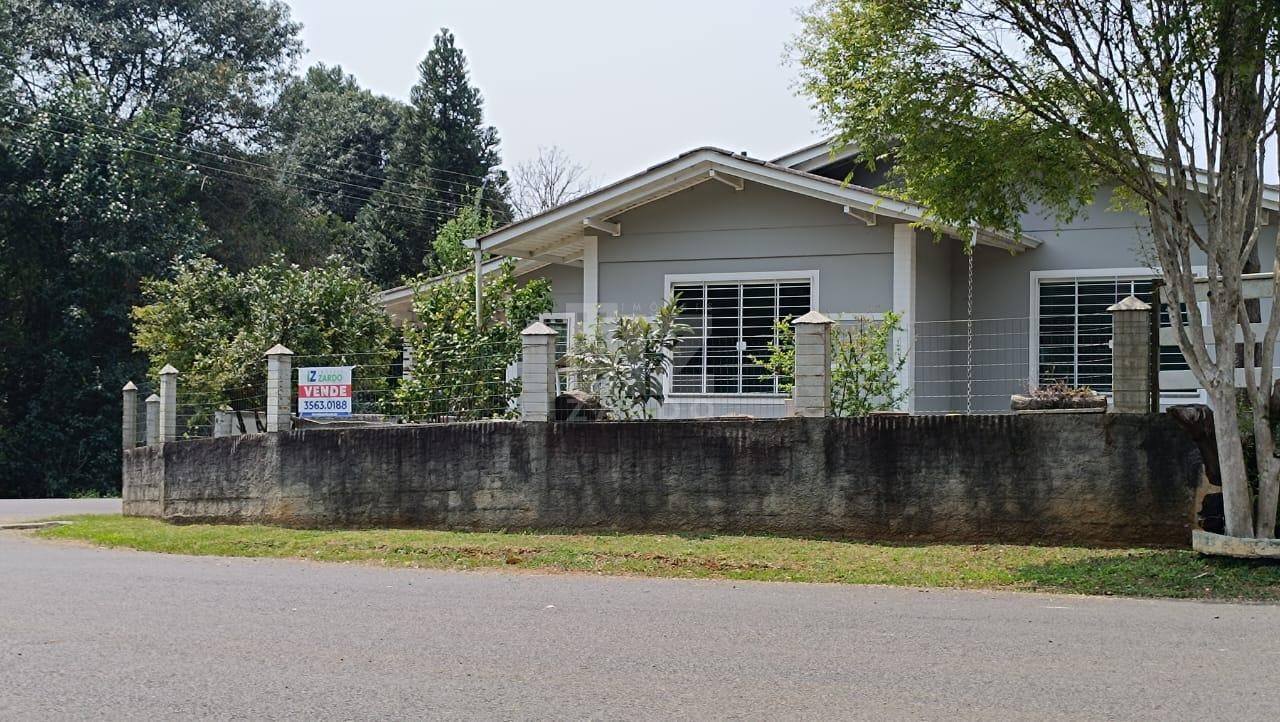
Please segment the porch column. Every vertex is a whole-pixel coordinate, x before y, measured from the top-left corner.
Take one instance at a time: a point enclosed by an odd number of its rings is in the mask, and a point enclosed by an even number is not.
[[[812,311],[791,322],[795,332],[795,357],[793,393],[794,415],[806,417],[826,417],[831,415],[831,329],[834,323],[831,319],[817,311]]]
[[[915,407],[914,381],[915,351],[913,345],[916,298],[917,257],[915,228],[910,224],[894,224],[893,237],[892,307],[894,312],[900,315],[901,333],[894,333],[894,349],[896,358],[905,356],[905,362],[898,373],[899,390],[906,392],[905,399],[900,405],[900,410],[913,411]]]
[[[1107,309],[1113,316],[1113,350],[1112,407],[1115,412],[1126,413],[1147,413],[1151,408],[1151,309],[1150,305],[1131,295]]]
[[[598,238],[594,236],[584,236],[583,261],[583,333],[589,336],[593,333],[598,320],[599,308],[598,261]]]

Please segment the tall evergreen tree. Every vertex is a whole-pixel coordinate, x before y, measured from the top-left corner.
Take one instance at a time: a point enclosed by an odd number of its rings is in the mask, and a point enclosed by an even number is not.
[[[505,199],[507,181],[504,173],[490,174],[490,170],[500,163],[498,131],[483,123],[483,99],[478,89],[471,85],[465,57],[451,32],[444,28],[435,38],[433,47],[419,66],[420,78],[410,93],[410,104],[396,134],[386,175],[388,182],[373,197],[357,218],[362,239],[361,262],[375,281],[391,285],[404,276],[419,273],[432,264],[432,242],[439,227],[453,217],[459,208],[473,201],[475,190],[483,184],[482,211],[504,219],[510,215]]]

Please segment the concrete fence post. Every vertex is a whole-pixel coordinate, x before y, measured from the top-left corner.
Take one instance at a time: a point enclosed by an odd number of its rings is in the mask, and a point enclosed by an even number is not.
[[[159,396],[160,406],[160,443],[177,440],[177,382],[179,371],[171,365],[167,365],[160,370]]]
[[[521,332],[522,346],[520,411],[522,421],[549,421],[554,419],[556,385],[556,369],[554,349],[556,331],[540,321],[532,324]]]
[[[145,444],[149,446],[160,443],[160,397],[153,393],[145,401],[145,421],[146,425],[145,436]]]
[[[834,321],[817,311],[812,311],[791,322],[795,332],[795,361],[793,394],[793,415],[807,417],[825,417],[830,415],[831,407],[831,331]]]
[[[268,433],[290,431],[292,427],[291,413],[292,409],[292,358],[293,352],[281,344],[277,344],[266,352],[267,366],[267,412],[266,425]]]
[[[128,381],[122,389],[122,448],[126,450],[134,448],[137,444],[137,402],[138,390],[134,382]]]
[[[1112,314],[1113,322],[1112,403],[1114,411],[1124,413],[1145,413],[1150,411],[1152,382],[1151,349],[1150,305],[1131,295],[1106,310]]]

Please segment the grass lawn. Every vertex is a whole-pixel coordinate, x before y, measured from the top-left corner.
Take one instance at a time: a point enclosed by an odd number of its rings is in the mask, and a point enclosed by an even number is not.
[[[152,520],[108,515],[75,517],[75,524],[38,531],[44,537],[173,554],[292,558],[334,562],[356,562],[389,566],[452,569],[506,568],[665,577],[897,585],[1149,597],[1264,600],[1280,600],[1280,564],[1207,558],[1185,549],[1126,549],[978,544],[887,544],[756,536],[633,534],[478,533],[413,530],[312,531],[259,526],[172,525]]]

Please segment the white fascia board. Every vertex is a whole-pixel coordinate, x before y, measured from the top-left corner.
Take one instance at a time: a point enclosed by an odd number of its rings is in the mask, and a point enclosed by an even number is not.
[[[609,218],[611,210],[623,206],[671,183],[672,178],[685,171],[706,163],[717,154],[711,151],[701,150],[672,161],[656,175],[644,173],[563,205],[527,222],[514,224],[505,229],[500,229],[478,240],[482,249],[489,251],[536,230],[564,223],[580,228],[583,217]]]

